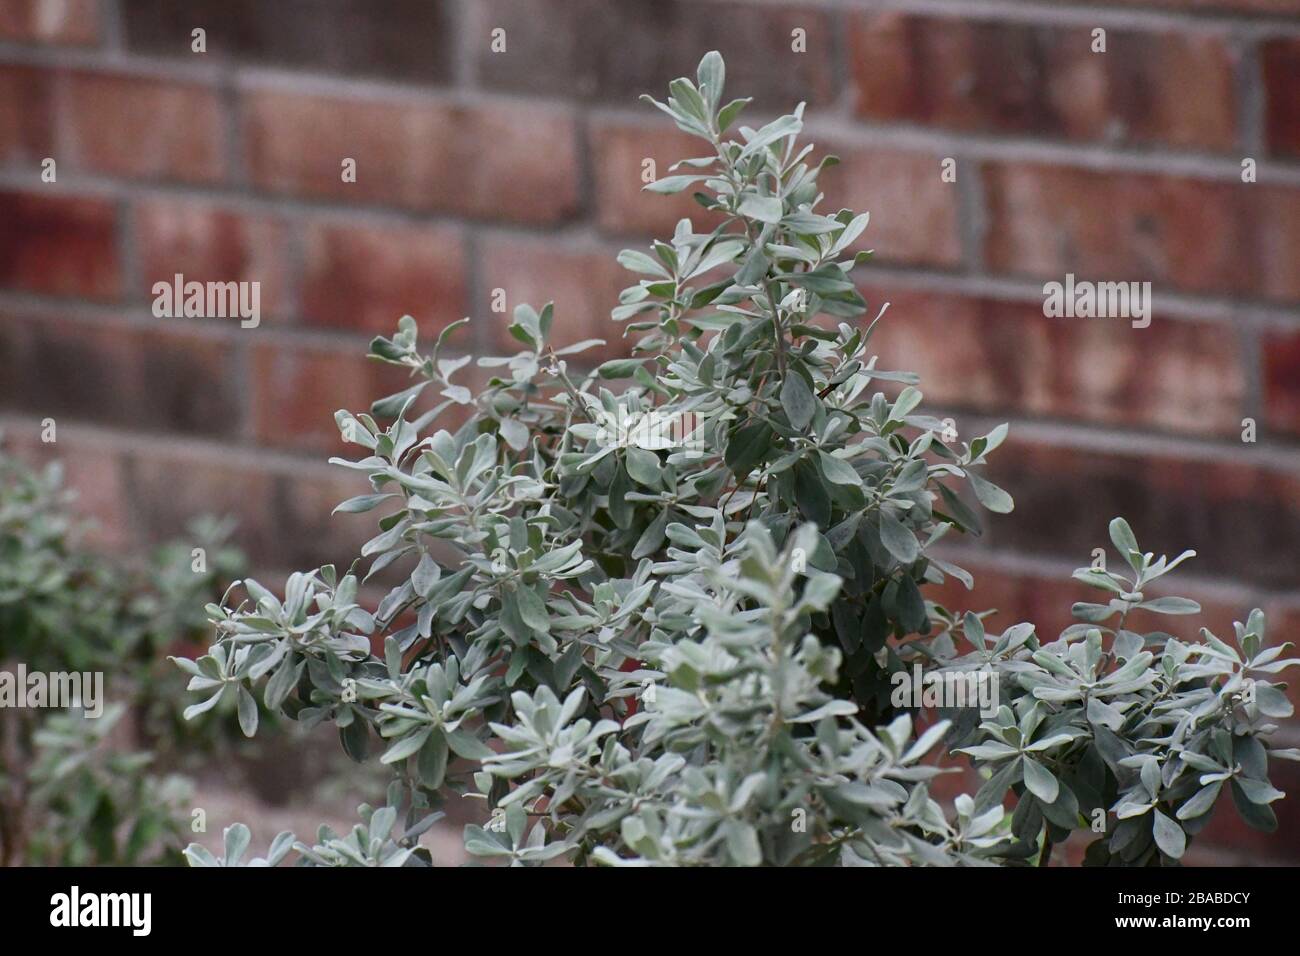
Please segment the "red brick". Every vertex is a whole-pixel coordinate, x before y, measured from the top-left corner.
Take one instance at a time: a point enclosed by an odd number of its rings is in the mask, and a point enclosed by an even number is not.
[[[1013,426],[1011,439],[992,456],[988,476],[1011,494],[1017,503],[1013,515],[991,519],[987,536],[997,547],[1030,555],[1054,555],[1079,562],[1087,558],[1093,548],[1105,545],[1107,524],[1114,516],[1127,516],[1144,550],[1175,554],[1188,547],[1199,552],[1188,572],[1263,588],[1295,588],[1294,542],[1300,534],[1300,469],[1250,460],[1250,445],[1216,458],[1154,447],[1140,451],[1107,451],[1021,437]]]
[[[867,119],[918,123],[962,130],[1138,144],[1155,143],[1223,150],[1235,143],[1233,59],[1222,35],[1108,32],[1106,53],[1092,53],[1091,29],[1016,22],[918,16],[894,11],[856,15],[851,35],[857,114]]]
[[[391,335],[404,313],[414,316],[427,331],[436,331],[466,314],[463,244],[460,230],[448,227],[421,227],[393,224],[373,226],[337,221],[315,221],[306,230],[302,306],[305,323],[355,329],[369,333]]]
[[[0,191],[0,221],[6,225],[0,232],[0,286],[29,292],[99,299],[116,299],[122,292],[116,237],[117,209],[112,202],[96,197],[48,193]]]
[[[1300,332],[1272,331],[1265,336],[1263,344],[1265,419],[1266,427],[1295,435],[1300,434]]]
[[[983,781],[977,772],[971,767],[968,759],[962,755],[951,755],[942,752],[938,758],[930,757],[922,762],[940,766],[956,771],[943,774],[933,779],[928,785],[931,795],[941,802],[948,803],[963,794],[974,796],[978,791]],[[919,726],[914,731],[918,734],[922,732]],[[935,751],[942,751],[941,746]]]
[[[549,301],[555,302],[555,316],[550,345],[560,348],[587,339],[602,339],[607,344],[567,359],[571,365],[580,365],[628,354],[635,339],[623,339],[624,324],[610,319],[610,310],[618,304],[618,292],[637,281],[637,276],[617,265],[617,248],[557,243],[552,240],[524,238],[493,238],[483,243],[482,289],[478,290],[478,300],[489,299],[494,289],[505,289],[506,314],[488,314],[497,354],[513,354],[520,346],[506,331],[515,307],[525,302],[539,310]]]
[[[245,111],[247,160],[254,185],[269,191],[408,207],[477,217],[537,223],[563,221],[574,213],[578,200],[576,137],[571,111],[560,108],[497,102],[471,105],[444,99],[391,99],[326,97],[258,88],[247,93]],[[346,157],[357,160],[357,182],[342,182],[342,162]]]
[[[205,444],[140,442],[131,452],[128,478],[137,534],[143,541],[158,542],[184,536],[194,518],[205,515],[232,516],[237,522],[232,542],[253,558],[256,578],[273,590],[282,591],[283,575],[292,570],[305,570],[330,561],[345,569],[356,558],[361,544],[376,533],[374,515],[331,516],[334,505],[369,488],[363,476],[338,468],[296,463],[289,467],[268,465],[251,456]]]
[[[728,2],[701,4],[687,0],[660,0],[653,4],[599,0],[483,0],[475,13],[482,32],[474,48],[478,77],[486,86],[525,93],[599,100],[632,106],[642,92],[666,100],[669,81],[683,75],[694,77],[699,58],[710,49],[718,49],[727,61],[726,97],[754,96],[756,108],[773,113],[789,112],[801,100],[817,106],[832,102],[836,94],[832,54],[836,25],[829,11],[796,4]],[[506,52],[492,52],[488,30],[499,27],[506,31]],[[793,30],[803,29],[807,52],[793,51]]]
[[[957,579],[948,577],[942,585],[929,585],[924,588],[925,597],[960,615],[968,610],[978,612],[993,610],[997,612],[986,620],[987,630],[994,635],[1021,622],[1034,623],[1040,640],[1053,641],[1073,620],[1069,611],[1073,602],[1085,599],[1085,588],[1065,577],[1060,578],[1014,574],[995,564],[981,564],[979,558],[967,552],[947,550],[941,553],[944,558],[970,572],[974,579],[974,588],[969,591]],[[994,517],[991,522],[1014,520]],[[952,488],[960,488],[958,483],[948,482]],[[1086,555],[1080,555],[1080,564],[1085,563]],[[954,542],[959,536],[949,535]]]
[[[857,213],[870,212],[869,226],[852,248],[876,250],[872,261],[950,267],[960,265],[962,254],[958,217],[958,185],[942,181],[942,156],[912,151],[855,147],[831,141],[822,142],[814,137],[821,147],[815,155],[835,154],[841,163],[828,169],[818,180],[827,198],[818,209],[828,215],[847,207]]]
[[[722,220],[720,216],[705,209],[691,197],[694,190],[668,195],[644,191],[645,159],[655,162],[650,174],[656,179],[673,175],[669,168],[681,159],[709,155],[708,144],[667,124],[609,120],[593,120],[590,131],[597,223],[602,230],[613,235],[653,236],[668,239],[673,233],[676,222],[682,218],[690,218],[698,231],[710,229]]]
[[[328,0],[277,0],[272,11],[263,0],[188,0],[183,4],[170,0],[124,0],[121,6],[126,46],[135,53],[191,58],[191,32],[197,25],[206,28],[207,55],[282,68],[296,67],[331,76],[354,74],[378,75],[419,82],[447,82],[453,77],[456,37],[453,5],[422,0]]]
[[[263,317],[283,317],[289,308],[291,279],[286,253],[289,246],[289,227],[281,218],[226,208],[208,202],[152,198],[142,201],[135,210],[135,241],[142,279],[140,294],[151,296],[155,281],[171,283],[178,272],[187,281],[210,282],[260,282],[260,307]]]
[[[878,326],[872,344],[884,367],[917,371],[928,400],[948,407],[998,414],[1017,413],[1125,426],[1147,426],[1197,434],[1239,434],[1245,383],[1235,330],[1228,326],[1181,320],[1154,321],[1149,328],[1133,328],[1127,319],[1045,318],[1041,303],[1017,303],[914,291],[891,292],[873,285],[862,290],[874,308],[888,300],[891,308]]]
[[[216,91],[199,85],[119,74],[74,72],[67,75],[63,101],[65,129],[62,153],[74,167],[108,175],[155,180],[166,179],[189,182],[213,182],[222,179],[225,169],[222,112]]]
[[[823,143],[815,136],[804,139],[819,144],[814,159],[833,152],[842,162],[826,170],[820,181],[828,198],[822,210],[832,212],[844,207],[871,212],[871,224],[855,248],[874,248],[882,261],[954,266],[961,258],[956,185],[941,180],[941,157],[918,152],[863,148],[840,143]],[[646,158],[654,159],[657,178],[671,175],[670,166],[681,159],[709,154],[707,144],[662,125],[611,120],[595,122],[592,133],[598,225],[608,234],[670,237],[679,218],[689,217],[697,230],[710,229],[721,220],[693,200],[689,192],[667,196],[643,191],[642,164]]]
[[[224,342],[177,327],[145,326],[115,319],[78,321],[40,316],[6,316],[0,326],[0,404],[42,417],[109,424],[140,431],[182,432],[218,437],[232,437],[239,433],[240,401],[230,351]]]
[[[159,542],[180,537],[197,517],[209,515],[233,517],[237,523],[231,542],[259,561],[275,562],[282,550],[278,542],[288,534],[282,520],[282,502],[277,498],[278,476],[253,464],[248,458],[186,445],[147,445],[133,450],[130,477],[138,531],[144,541]],[[281,582],[263,582],[274,587]]]
[[[1179,12],[1197,11],[1270,15],[1300,14],[1300,0],[1100,0],[1105,5],[1120,7],[1151,7],[1172,8]],[[1074,0],[1051,0],[1058,5],[1070,5]]]
[[[64,45],[89,45],[97,42],[99,29],[99,4],[94,0],[7,0],[0,8],[0,39]]]
[[[343,442],[333,416],[339,408],[354,412],[367,412],[373,401],[416,383],[396,367],[380,364],[367,358],[363,347],[348,344],[328,346],[296,342],[258,343],[253,353],[253,398],[255,435],[260,444],[299,450],[318,451],[347,457],[356,455],[361,447]]]
[[[1138,280],[1194,292],[1228,294],[1292,301],[1300,299],[1300,271],[1293,267],[1300,258],[1300,190],[1261,185],[1014,163],[989,165],[984,176],[989,223],[985,255],[994,271],[1062,280],[1067,272],[1092,280]]]
[[[336,467],[326,470],[278,474],[274,480],[275,518],[279,525],[277,539],[263,553],[267,561],[282,569],[308,569],[330,562],[340,569],[348,568],[358,557],[362,545],[379,532],[377,521],[383,510],[360,514],[331,514],[338,504],[356,495],[374,492],[369,483],[361,474]],[[363,453],[354,445],[347,457],[356,459]],[[361,561],[361,568],[369,569],[370,559]],[[399,563],[399,567],[409,570],[409,566]]]
[[[33,184],[38,181],[41,159],[53,156],[53,85],[50,72],[24,66],[0,65],[0,162],[23,163],[31,168]]]
[[[1260,53],[1265,99],[1265,138],[1270,153],[1294,158],[1300,156],[1300,37],[1273,37],[1261,43]]]

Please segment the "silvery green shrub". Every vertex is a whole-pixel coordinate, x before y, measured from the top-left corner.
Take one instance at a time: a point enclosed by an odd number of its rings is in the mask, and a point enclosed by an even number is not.
[[[657,106],[702,144],[649,190],[665,194],[690,189],[720,224],[704,233],[683,218],[670,239],[618,256],[635,277],[611,315],[638,339],[632,358],[580,365],[592,342],[553,347],[554,308],[519,305],[509,326],[516,353],[477,360],[491,377],[477,393],[455,379],[471,359],[443,355],[460,322],[424,344],[411,317],[371,344],[372,358],[408,369],[414,384],[362,413],[337,412],[339,430],[361,453],[336,463],[366,476],[372,491],[339,504],[337,512],[383,514],[354,566],[292,574],[280,596],[249,580],[245,602],[208,606],[218,636],[209,655],[184,666],[201,697],[191,715],[233,698],[250,736],[257,728],[257,702],[305,723],[333,722],[348,753],[392,768],[389,802],[343,838],[324,830],[313,847],[281,833],[264,864],[296,852],[304,865],[418,865],[433,862],[417,839],[452,794],[482,799],[486,824],[465,829],[465,848],[479,859],[524,865],[558,859],[597,864],[979,864],[1041,861],[1075,829],[1095,832],[1091,863],[1175,863],[1226,787],[1252,825],[1273,826],[1268,768],[1268,735],[1291,708],[1270,677],[1293,661],[1263,647],[1263,618],[1255,612],[1230,645],[1209,634],[1192,645],[1128,622],[1133,617],[1198,611],[1192,602],[1142,591],[1177,563],[1142,553],[1122,520],[1110,531],[1130,572],[1083,569],[1075,576],[1105,592],[1108,603],[1075,606],[1082,623],[1045,643],[1029,623],[986,635],[981,614],[957,614],[926,599],[923,588],[952,576],[971,587],[970,575],[934,553],[944,536],[979,534],[978,510],[1010,513],[1012,498],[982,474],[1007,427],[959,444],[922,410],[915,375],[882,369],[868,349],[875,324],[850,275],[868,216],[825,211],[809,146],[799,146],[803,106],[757,129],[736,125],[746,101],[723,99],[724,61],[713,52]],[[933,672],[996,673],[1001,697],[987,718],[966,710],[918,729],[914,714],[891,704],[892,676],[917,664]],[[970,758],[987,782],[946,808],[929,793],[945,749]],[[191,863],[238,865],[250,835],[232,827],[225,860],[191,847]],[[359,598],[363,579],[397,581],[373,608]],[[469,413],[454,431],[438,427],[446,412]]]

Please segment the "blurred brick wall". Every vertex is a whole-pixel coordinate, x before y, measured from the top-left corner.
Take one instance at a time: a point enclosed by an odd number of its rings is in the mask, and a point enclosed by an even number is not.
[[[861,273],[870,302],[893,302],[877,338],[884,365],[920,371],[928,400],[967,436],[1003,419],[1014,427],[993,468],[1018,507],[958,554],[978,577],[975,595],[944,593],[960,606],[995,606],[1052,634],[1081,594],[1067,574],[1104,543],[1107,519],[1125,513],[1148,549],[1201,551],[1178,590],[1201,600],[1215,630],[1262,603],[1275,636],[1300,632],[1300,0],[930,0],[783,2],[551,0],[0,0],[0,418],[12,447],[65,461],[108,546],[127,550],[176,532],[197,512],[230,511],[242,517],[240,540],[271,573],[330,560],[347,563],[372,526],[365,518],[328,516],[357,483],[323,461],[338,448],[332,410],[361,407],[395,380],[361,358],[367,339],[409,311],[429,330],[470,313],[477,318],[463,347],[480,354],[508,346],[491,290],[505,288],[509,302],[557,300],[562,338],[612,337],[606,314],[627,278],[612,260],[623,244],[641,244],[698,206],[640,192],[643,159],[665,166],[698,148],[635,97],[660,92],[714,46],[726,54],[732,95],[753,94],[749,122],[808,101],[812,139],[845,161],[824,177],[829,206],[870,210],[875,264]],[[1119,319],[1044,319],[1042,284],[1070,273],[1097,280],[1150,280],[1156,288],[1153,323],[1140,330]],[[261,282],[262,327],[244,331],[235,320],[153,318],[150,286],[180,271],[187,279]],[[1300,860],[1300,776],[1282,769],[1281,836],[1250,835],[1224,806],[1199,860]],[[39,443],[42,418],[59,422],[57,445]],[[190,52],[193,28],[206,29],[207,53]],[[57,182],[40,181],[43,158],[57,159]],[[357,182],[341,182],[342,158],[357,160]],[[1259,441],[1241,442],[1243,418],[1255,419]],[[1242,159],[1257,162],[1258,182],[1242,182]],[[1106,29],[1107,53],[1090,51],[1096,27]],[[506,52],[491,52],[490,32],[505,29]],[[957,182],[940,179],[943,159],[956,159]],[[794,30],[806,34],[806,53],[791,50]]]

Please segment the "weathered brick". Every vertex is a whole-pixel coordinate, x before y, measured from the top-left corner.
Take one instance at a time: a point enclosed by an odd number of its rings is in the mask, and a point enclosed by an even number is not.
[[[192,29],[206,30],[206,56],[259,64],[310,69],[320,73],[372,75],[422,82],[443,82],[451,78],[455,36],[448,17],[451,4],[443,0],[384,0],[383,4],[360,0],[277,0],[272,13],[261,0],[196,0],[180,5],[170,0],[124,0],[123,19],[128,49],[150,54],[192,58]]]
[[[1022,303],[868,286],[862,290],[874,309],[887,300],[891,307],[878,326],[872,344],[884,367],[917,371],[928,400],[950,407],[990,413],[1014,412],[1123,426],[1147,426],[1189,433],[1239,434],[1245,384],[1235,329],[1219,324],[1166,319],[1145,328],[1133,328],[1127,319],[1047,318],[1040,303]]]
[[[1300,434],[1300,331],[1273,331],[1264,336],[1263,343],[1265,421],[1266,427],[1294,435]]]
[[[1269,153],[1293,158],[1300,157],[1300,37],[1288,37],[1271,37],[1260,45],[1260,56],[1265,104],[1265,135]]]
[[[330,516],[335,504],[365,491],[370,487],[362,475],[313,464],[268,463],[210,445],[153,442],[140,444],[131,451],[128,471],[137,536],[144,541],[157,542],[183,537],[192,521],[202,515],[232,516],[237,521],[232,542],[250,555],[257,579],[273,590],[282,592],[284,574],[330,562],[345,568],[351,564],[363,542],[375,534],[374,515]]]
[[[98,197],[29,192],[0,191],[0,269],[0,286],[31,292],[98,299],[116,299],[122,291],[116,236],[117,211],[114,203]]]
[[[989,220],[985,255],[994,271],[1062,280],[1067,272],[1081,279],[1147,281],[1181,290],[1292,301],[1300,299],[1300,271],[1293,267],[1300,258],[1300,190],[1252,184],[1019,163],[997,163],[987,166],[984,179]]]
[[[97,42],[100,18],[100,5],[94,0],[7,0],[0,8],[0,39],[63,45],[90,45]]]
[[[969,762],[965,757],[942,752],[933,761],[934,765],[957,771],[942,774],[928,784],[931,795],[941,802],[950,802],[962,793],[972,795],[978,791],[982,781],[977,771],[970,767]],[[918,724],[917,734],[922,732]]]
[[[893,11],[857,14],[851,29],[857,115],[874,120],[910,122],[962,130],[1139,144],[1156,143],[1219,150],[1231,148],[1236,138],[1232,58],[1223,35],[1108,31],[1106,53],[1092,53],[1091,28],[951,17],[930,17]]]
[[[727,60],[726,96],[754,96],[756,107],[766,112],[787,112],[801,100],[817,106],[830,102],[836,93],[832,70],[833,21],[825,10],[797,5],[737,3],[694,3],[689,0],[662,0],[651,5],[628,0],[486,0],[479,6],[477,22],[483,31],[476,52],[478,76],[489,87],[522,92],[627,103],[644,92],[664,101],[669,80],[682,75],[693,77],[700,57],[710,49],[718,49]],[[506,29],[506,52],[492,52],[490,30],[500,27]],[[795,30],[802,30],[807,52],[794,52]]]
[[[369,483],[361,474],[336,467],[327,470],[298,471],[276,475],[273,486],[273,502],[277,539],[266,551],[266,561],[280,568],[295,569],[313,568],[325,563],[333,563],[339,568],[347,568],[356,560],[364,543],[379,532],[377,521],[382,511],[359,514],[332,514],[333,508],[354,495],[374,492]],[[369,560],[361,562],[363,567],[369,568]],[[359,457],[355,449],[348,457]]]
[[[913,151],[867,148],[845,143],[825,142],[814,134],[804,139],[818,144],[814,159],[833,152],[842,162],[824,171],[820,181],[830,200],[824,208],[832,212],[844,206],[871,213],[871,224],[855,248],[875,248],[880,261],[954,266],[961,258],[956,185],[941,181],[941,156]],[[678,219],[689,217],[697,230],[708,230],[721,220],[691,199],[691,191],[667,196],[643,191],[643,161],[653,159],[656,178],[666,177],[675,161],[708,153],[707,145],[665,124],[604,120],[593,123],[592,140],[597,220],[602,230],[613,235],[671,236]]]
[[[463,244],[459,229],[447,227],[420,227],[395,224],[375,226],[339,221],[314,221],[306,229],[302,305],[305,323],[353,329],[375,334],[392,335],[402,314],[412,314],[427,331],[436,331],[466,314]]]
[[[155,180],[168,179],[189,182],[213,182],[225,175],[224,136],[219,98],[214,90],[195,84],[112,73],[77,71],[66,74],[62,100],[64,133],[59,156],[73,167],[109,175]]]
[[[612,235],[671,237],[677,220],[688,217],[699,231],[710,229],[721,221],[718,215],[703,208],[692,197],[693,190],[667,195],[644,191],[647,176],[653,180],[673,175],[669,168],[679,160],[708,154],[708,144],[677,129],[669,123],[601,119],[592,121],[590,135],[597,223],[602,230]],[[654,162],[652,167],[646,166],[646,159]]]
[[[1011,493],[1016,503],[1014,514],[991,521],[988,539],[999,547],[1032,555],[1055,555],[1085,563],[1094,547],[1106,546],[1106,528],[1113,516],[1127,516],[1144,550],[1173,554],[1190,547],[1199,553],[1187,570],[1198,575],[1246,581],[1260,587],[1296,588],[1294,542],[1300,534],[1300,469],[1270,466],[1251,460],[1248,444],[1236,458],[1183,457],[1169,450],[1107,451],[1022,439],[1013,427],[1011,439],[992,457],[988,476]]]
[[[277,476],[246,458],[206,447],[195,448],[184,444],[151,444],[133,450],[129,472],[138,534],[144,541],[159,542],[181,537],[196,518],[207,515],[232,517],[237,522],[231,542],[245,551],[259,567],[278,563],[280,544],[286,533],[277,496]],[[276,588],[283,582],[266,581]]]
[[[212,338],[195,336],[181,329],[164,329],[115,320],[77,321],[40,316],[11,316],[0,323],[0,362],[5,372],[0,382],[0,404],[36,415],[119,426],[138,431],[173,431],[217,437],[233,437],[238,433],[240,414],[236,381],[227,345]]]
[[[1120,7],[1149,7],[1172,8],[1180,12],[1196,11],[1205,12],[1238,13],[1250,15],[1277,15],[1300,14],[1300,0],[1100,0],[1104,5]],[[1070,5],[1074,0],[1050,0],[1057,5]]]
[[[328,346],[306,342],[281,341],[258,343],[253,352],[252,378],[255,437],[263,445],[355,457],[361,447],[343,442],[333,416],[337,410],[368,411],[371,402],[415,383],[399,369],[367,359],[361,346],[347,343]]]
[[[909,150],[861,147],[813,137],[820,148],[815,155],[835,154],[841,163],[826,170],[818,181],[828,198],[819,209],[829,215],[841,208],[870,213],[870,224],[853,249],[875,249],[874,261],[947,267],[959,266],[962,256],[959,222],[957,185],[942,181],[942,156]]]
[[[237,210],[204,201],[149,198],[137,204],[134,219],[134,237],[141,277],[140,294],[151,297],[154,282],[173,283],[176,274],[181,274],[186,282],[258,282],[262,320],[284,318],[291,301],[291,271],[286,252],[289,244],[289,226],[280,217]]]
[[[483,243],[481,274],[483,285],[476,298],[479,302],[490,299],[494,289],[505,289],[506,314],[488,314],[486,321],[493,323],[492,336],[499,354],[513,354],[520,346],[506,331],[515,307],[524,302],[539,310],[549,301],[555,302],[555,317],[550,344],[558,348],[588,339],[603,339],[607,345],[592,349],[568,360],[572,365],[586,364],[628,354],[634,339],[622,339],[624,324],[612,321],[609,311],[618,304],[618,293],[639,278],[616,263],[617,247],[557,243],[543,239],[494,237]]]
[[[946,559],[970,572],[974,579],[974,586],[969,592],[959,580],[949,577],[941,585],[929,585],[924,589],[926,597],[959,614],[967,610],[978,612],[993,610],[997,612],[986,619],[989,633],[999,634],[1005,629],[1022,622],[1033,622],[1041,639],[1052,640],[1073,621],[1070,612],[1071,603],[1085,599],[1084,587],[1066,577],[1059,578],[1042,575],[1015,574],[994,563],[982,562],[974,553],[949,550],[942,553]],[[948,483],[969,499],[957,482]],[[992,517],[990,523],[1012,519]],[[949,535],[955,542],[958,535]]]
[[[249,90],[245,105],[247,161],[255,186],[272,191],[440,211],[474,217],[541,223],[569,218],[578,203],[576,139],[571,111],[562,108],[529,106],[497,101],[468,104],[439,99],[385,99],[319,96],[268,89]],[[341,164],[346,157],[356,160],[356,182],[343,182]]]
[[[53,156],[53,124],[54,116],[52,75],[47,71],[31,67],[12,65],[0,65],[0,163],[8,162],[30,167],[33,184],[37,183],[42,159]]]

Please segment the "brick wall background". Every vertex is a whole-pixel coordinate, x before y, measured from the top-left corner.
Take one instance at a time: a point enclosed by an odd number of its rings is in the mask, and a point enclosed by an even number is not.
[[[328,516],[356,488],[352,476],[323,463],[338,448],[332,410],[362,407],[394,381],[362,358],[366,341],[408,311],[428,330],[468,314],[478,319],[463,346],[481,355],[504,343],[504,322],[488,308],[493,289],[505,288],[508,302],[555,300],[564,338],[612,337],[607,314],[626,278],[613,259],[699,207],[640,192],[643,159],[665,166],[695,148],[635,95],[661,91],[714,46],[726,54],[732,95],[753,94],[749,123],[808,101],[812,139],[844,160],[823,179],[830,206],[870,210],[875,263],[860,273],[869,301],[893,303],[876,339],[885,365],[920,371],[927,400],[968,434],[1009,419],[1013,437],[996,456],[996,478],[1016,496],[1017,510],[957,553],[978,578],[975,595],[950,595],[960,606],[993,607],[1053,634],[1081,594],[1068,573],[1104,543],[1108,518],[1127,514],[1146,548],[1201,553],[1178,584],[1223,631],[1256,603],[1268,608],[1274,636],[1300,632],[1300,0],[807,0],[191,0],[0,0],[0,416],[9,446],[34,457],[62,457],[107,547],[128,551],[181,530],[194,513],[229,511],[242,518],[239,539],[269,575],[330,560],[348,563],[370,531],[367,519]],[[1253,834],[1224,805],[1191,859],[1222,862],[1300,861],[1300,774],[1282,766],[1279,836]],[[259,280],[264,318],[255,331],[223,319],[154,319],[149,288],[179,271],[189,280]],[[1042,284],[1070,273],[1098,280],[1150,280],[1156,288],[1153,322],[1043,318]],[[44,417],[58,421],[56,445],[39,441]],[[342,158],[357,160],[357,182],[341,182]],[[206,29],[207,53],[191,52],[193,28]],[[490,32],[504,27],[507,51],[491,52]],[[40,180],[45,157],[57,160],[57,182]],[[1096,27],[1106,30],[1107,53],[1090,50]],[[941,180],[943,159],[956,159],[956,183]],[[1257,442],[1241,441],[1244,418],[1257,423]],[[1257,182],[1242,182],[1243,159],[1256,162]],[[794,30],[806,35],[806,53],[791,50]]]

